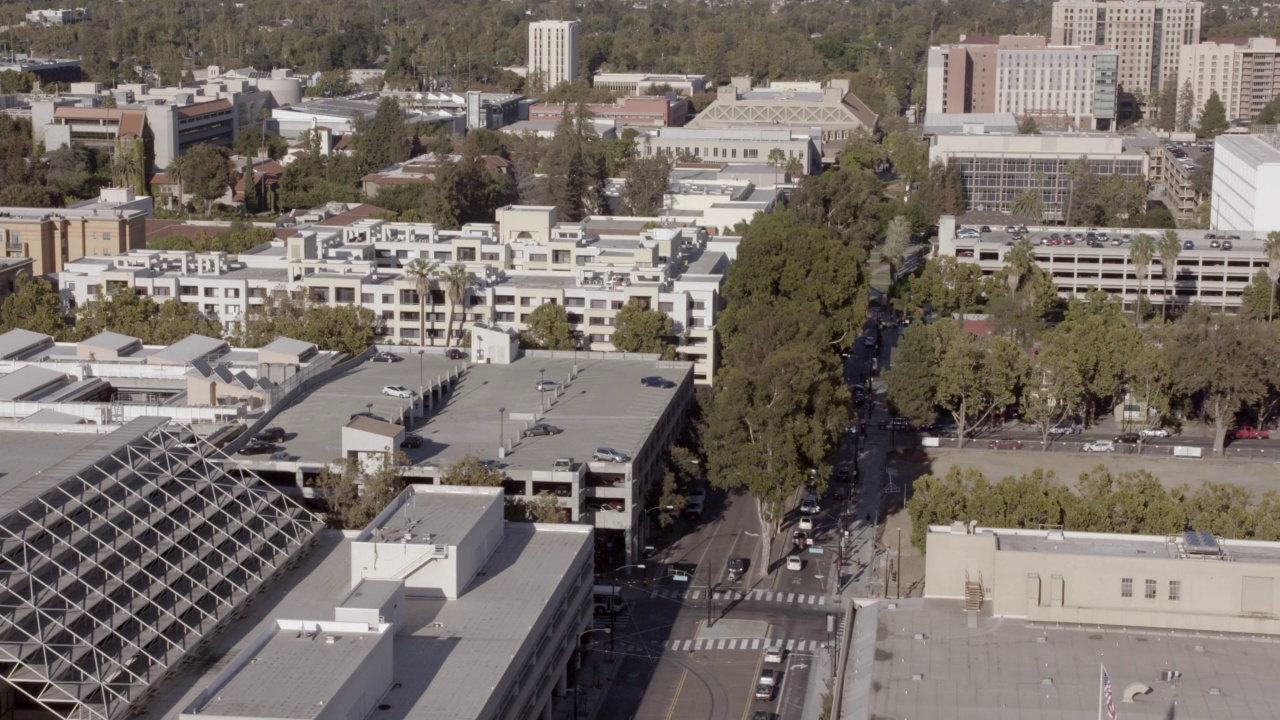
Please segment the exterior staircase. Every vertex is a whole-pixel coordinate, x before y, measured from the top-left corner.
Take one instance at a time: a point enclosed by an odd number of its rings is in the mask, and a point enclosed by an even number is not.
[[[981,610],[983,599],[983,587],[980,575],[978,581],[972,581],[966,572],[965,591],[965,608],[966,612],[977,612]]]

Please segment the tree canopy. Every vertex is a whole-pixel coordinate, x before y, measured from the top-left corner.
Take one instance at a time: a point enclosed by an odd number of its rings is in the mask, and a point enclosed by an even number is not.
[[[673,351],[670,339],[674,322],[665,312],[648,308],[634,299],[625,305],[617,314],[611,341],[615,349],[620,352],[637,353],[661,353],[665,359],[671,359]]]

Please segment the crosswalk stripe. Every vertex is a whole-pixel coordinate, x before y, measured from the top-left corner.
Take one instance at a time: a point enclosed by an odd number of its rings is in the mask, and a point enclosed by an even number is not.
[[[698,599],[701,591],[699,590],[695,590],[688,593],[688,598],[694,600]]]
[[[818,599],[818,605],[821,605],[820,606],[825,604],[825,596],[820,596]]]
[[[725,645],[726,641],[725,639],[719,639],[716,644],[716,649],[719,650],[725,649]]]
[[[694,642],[694,650],[703,650],[703,644],[704,640],[700,638]]]
[[[787,651],[792,651],[794,648],[795,641],[793,640],[788,640],[786,644],[786,647]]]
[[[789,603],[794,601],[795,594],[793,593],[788,593],[786,601],[787,602]]]
[[[727,649],[732,650],[736,650],[737,640],[735,639],[730,640],[730,641]]]
[[[759,648],[760,641],[759,637],[752,640],[750,649],[755,650]]]
[[[693,644],[693,640],[687,640],[683,642],[682,650],[686,651],[690,650]]]

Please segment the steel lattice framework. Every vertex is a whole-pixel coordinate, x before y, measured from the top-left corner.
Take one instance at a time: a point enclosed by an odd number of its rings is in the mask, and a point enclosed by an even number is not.
[[[252,475],[232,476],[218,463],[226,458],[207,444],[198,450],[182,444],[155,419],[140,419],[106,438],[133,428],[133,437],[100,455],[61,477],[54,476],[36,495],[0,518],[0,673],[12,686],[59,716],[77,720],[109,720],[126,716],[131,706],[286,563],[308,545],[322,525],[314,516]]]

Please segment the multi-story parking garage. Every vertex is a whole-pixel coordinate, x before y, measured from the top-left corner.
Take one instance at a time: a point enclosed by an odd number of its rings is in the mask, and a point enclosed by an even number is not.
[[[0,433],[0,613],[0,690],[5,708],[34,704],[59,717],[99,720],[127,717],[217,630],[236,615],[310,544],[321,525],[313,515],[251,476],[231,477],[220,467],[221,454],[207,444],[184,444],[166,427],[167,419],[144,417],[102,435],[91,425],[58,435],[22,429],[20,423]]]

